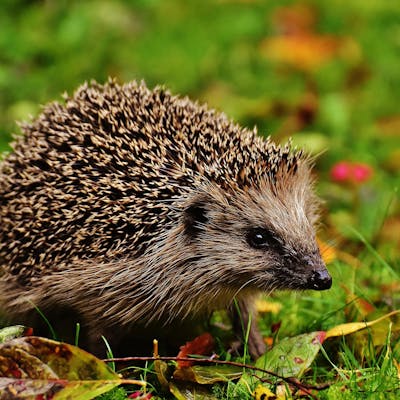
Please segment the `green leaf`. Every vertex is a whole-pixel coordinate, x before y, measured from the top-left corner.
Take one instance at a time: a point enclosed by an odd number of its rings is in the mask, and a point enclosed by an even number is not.
[[[227,382],[231,380],[240,379],[243,373],[243,368],[227,365],[203,366],[197,365],[192,367],[192,368],[196,382],[200,384],[212,384],[218,382]]]
[[[289,338],[284,338],[268,352],[259,358],[256,362],[257,367],[271,371],[284,377],[300,377],[304,373],[314,360],[318,352],[325,337],[325,332],[319,331],[315,332],[304,334]]]
[[[17,325],[13,326],[7,327],[0,329],[0,343],[3,343],[9,340],[23,336],[28,335],[29,335],[32,330],[33,329],[20,325]]]
[[[231,380],[240,379],[243,373],[243,368],[234,366],[227,365],[223,365],[207,366],[196,365],[196,366],[178,369],[174,372],[174,378],[176,379],[195,382],[201,384],[213,384],[219,382],[227,382]]]

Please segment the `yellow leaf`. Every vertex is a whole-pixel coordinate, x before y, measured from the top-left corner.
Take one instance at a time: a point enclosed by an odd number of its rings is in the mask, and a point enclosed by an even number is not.
[[[255,399],[256,400],[275,400],[277,397],[270,389],[264,386],[260,385],[258,385],[254,391],[253,395]]]
[[[347,335],[356,332],[371,326],[379,322],[396,314],[400,313],[400,310],[395,310],[375,320],[367,322],[357,322],[342,324],[336,326],[330,329],[326,333],[326,338]]]
[[[261,299],[257,299],[259,300],[256,300],[256,310],[261,313],[265,313],[269,312],[275,314],[276,314],[281,310],[282,306],[282,304],[278,302],[272,302],[265,300]]]
[[[317,237],[317,242],[320,249],[320,251],[322,258],[325,263],[325,264],[329,264],[333,262],[333,261],[337,259],[337,252],[335,248],[327,243],[318,238]]]

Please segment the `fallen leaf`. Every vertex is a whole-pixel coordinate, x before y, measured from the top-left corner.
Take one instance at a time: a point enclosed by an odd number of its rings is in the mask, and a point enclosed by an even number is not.
[[[240,379],[243,373],[243,368],[229,365],[224,365],[206,366],[196,365],[192,367],[182,368],[175,370],[173,377],[178,380],[195,382],[201,384],[213,384],[219,382],[228,382],[228,381]]]
[[[400,313],[400,310],[396,310],[377,319],[369,322],[358,322],[338,325],[327,331],[319,331],[300,335],[290,338],[284,338],[269,351],[258,359],[254,365],[259,368],[270,371],[283,377],[301,377],[314,360],[320,349],[323,342],[328,338],[355,333],[380,322],[392,316]],[[245,389],[254,381],[254,376],[261,378],[269,377],[273,381],[273,377],[266,372],[257,371],[250,375],[245,373],[237,384]],[[386,334],[381,336],[387,339],[387,330]]]
[[[186,343],[185,345],[180,347],[180,351],[177,357],[180,358],[185,358],[191,355],[205,355],[210,354],[214,346],[214,340],[211,334],[205,333]],[[194,362],[188,361],[178,361],[177,363],[180,368],[188,367],[194,364],[195,360]]]
[[[25,336],[31,336],[33,333],[33,329],[31,328],[20,325],[17,325],[13,326],[7,327],[0,329],[0,343],[3,343],[9,340],[20,337]]]
[[[321,344],[325,339],[325,332],[321,331],[299,335],[291,338],[284,338],[269,351],[258,359],[255,364],[257,367],[271,371],[285,377],[300,377],[308,368],[315,358],[320,349]]]
[[[326,338],[338,336],[342,336],[350,334],[372,326],[377,323],[392,316],[400,313],[400,310],[395,310],[379,318],[372,321],[366,322],[356,322],[341,324],[334,327],[330,329],[326,332]]]
[[[168,364],[164,361],[158,359],[154,361],[154,367],[157,377],[158,380],[161,385],[165,390],[169,388],[168,370],[169,369]]]
[[[144,386],[146,382],[121,379],[119,375],[109,369],[106,364],[92,355],[74,346],[43,338],[30,336],[10,340],[0,345],[0,393],[8,394],[21,398],[33,399],[40,398],[69,399],[74,398],[82,400],[88,400],[108,391],[122,383],[130,383]]]
[[[361,360],[369,356],[373,346],[377,351],[388,343],[388,333],[390,332],[392,338],[394,339],[399,337],[400,332],[400,328],[398,324],[393,324],[387,320],[383,320],[366,329],[363,329],[350,335],[349,336],[349,343],[356,357]]]

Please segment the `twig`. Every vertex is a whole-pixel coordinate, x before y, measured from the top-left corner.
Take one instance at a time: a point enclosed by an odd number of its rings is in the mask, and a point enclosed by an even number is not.
[[[250,365],[242,363],[231,361],[226,361],[207,358],[176,357],[170,356],[161,356],[157,357],[145,356],[143,357],[133,357],[111,358],[101,360],[107,362],[121,362],[144,361],[154,361],[158,360],[165,361],[186,361],[200,363],[211,363],[223,365],[227,365],[234,366],[251,370],[265,373],[280,379],[286,382],[295,386],[295,387],[308,393],[309,390],[323,390],[329,387],[331,383],[326,383],[319,385],[302,384],[297,378],[293,377],[285,377],[278,374],[274,372]],[[262,378],[258,377],[257,378],[262,381]]]

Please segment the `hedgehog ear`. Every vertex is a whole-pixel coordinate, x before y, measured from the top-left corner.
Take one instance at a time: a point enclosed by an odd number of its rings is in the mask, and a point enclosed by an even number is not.
[[[190,237],[195,237],[199,233],[201,228],[199,224],[205,224],[208,220],[207,211],[204,204],[200,202],[196,202],[188,206],[184,211],[184,229],[186,234]]]

